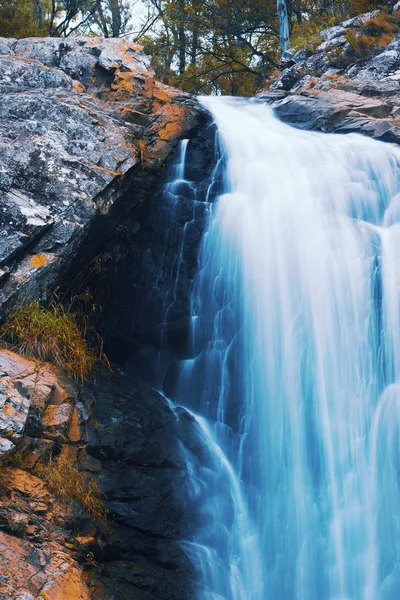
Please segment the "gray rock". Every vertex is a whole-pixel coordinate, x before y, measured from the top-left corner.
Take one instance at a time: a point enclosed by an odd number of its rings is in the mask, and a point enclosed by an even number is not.
[[[78,37],[65,40],[53,38],[32,38],[21,40],[0,40],[0,304],[6,311],[33,298],[48,299],[67,272],[96,219],[107,214],[112,206],[133,186],[132,182],[137,174],[160,167],[172,154],[181,136],[197,126],[199,116],[206,111],[189,96],[158,83],[149,67],[149,57],[144,54],[140,46],[116,39],[88,38]],[[145,141],[146,148],[145,165],[142,145]],[[143,200],[137,198],[135,202],[138,207]]]
[[[17,42],[17,40],[12,38],[6,38],[0,37],[0,55],[7,55],[14,54],[14,50],[13,50]]]
[[[374,10],[354,17],[344,21],[341,25],[344,29],[357,28],[363,25],[369,20],[376,17],[379,14],[380,10]]]
[[[320,37],[325,41],[329,41],[333,39],[344,35],[346,31],[345,27],[341,25],[338,25],[324,30],[320,32]]]
[[[15,445],[8,439],[1,437],[0,438],[0,458],[2,458],[7,455],[14,449],[15,449]]]
[[[376,80],[381,81],[390,76],[396,71],[400,69],[400,54],[394,49],[388,50],[381,53],[368,62],[366,67],[357,72],[357,79],[365,81],[371,81]]]
[[[14,52],[18,55],[50,67],[57,67],[59,63],[59,53],[60,45],[63,41],[63,38],[28,38],[19,40],[14,47]]]
[[[20,393],[12,379],[7,376],[2,376],[0,383],[0,436],[5,437],[15,443],[21,439],[24,432],[29,409],[31,404],[30,399]]]
[[[324,42],[317,48],[317,52],[323,52],[332,51],[333,49],[343,47],[347,42],[345,35],[341,35],[336,37],[329,39]]]

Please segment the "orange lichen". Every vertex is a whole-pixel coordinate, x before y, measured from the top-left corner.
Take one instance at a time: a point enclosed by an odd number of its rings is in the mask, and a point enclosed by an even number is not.
[[[92,169],[96,169],[104,172],[111,177],[122,177],[123,175],[124,174],[118,171],[114,171],[94,164],[90,164],[89,167]]]
[[[139,93],[141,92],[142,84],[137,78],[138,74],[134,72],[118,72],[115,77],[111,87],[113,93],[112,98],[114,100],[122,100],[128,98],[134,94],[135,92]]]
[[[85,89],[84,85],[79,82],[75,80],[73,80],[72,83],[72,90],[76,92],[77,93],[82,93],[86,90]]]
[[[46,265],[50,262],[49,258],[46,255],[42,254],[37,254],[33,256],[32,256],[30,260],[32,266],[37,269],[42,267]]]
[[[177,121],[168,122],[163,128],[159,130],[158,134],[161,140],[167,141],[168,140],[175,137],[180,137],[182,133],[182,128],[181,124]]]

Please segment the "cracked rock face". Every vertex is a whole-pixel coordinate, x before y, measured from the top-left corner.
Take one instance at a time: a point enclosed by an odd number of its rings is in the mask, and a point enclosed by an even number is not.
[[[7,412],[7,404],[0,404],[0,433],[9,437],[0,437],[1,464],[0,475],[0,598],[6,600],[24,599],[42,600],[49,598],[57,600],[125,600],[130,597],[139,600],[195,600],[193,568],[181,545],[181,540],[190,538],[191,518],[185,457],[180,447],[197,452],[198,442],[193,420],[185,411],[175,414],[161,395],[127,376],[100,376],[81,389],[58,369],[46,364],[38,365],[7,350],[0,349],[1,393],[14,396],[13,405],[24,405],[23,418]],[[50,457],[53,464],[60,464],[64,477],[82,477],[86,486],[95,481],[100,491],[106,522],[100,522],[70,495],[57,493],[40,470],[40,466],[48,466]]]
[[[49,367],[38,370],[34,361],[26,359],[2,348],[0,352],[0,457],[4,457],[13,452],[21,441],[31,421],[37,418],[37,414],[41,414],[45,405],[49,403],[53,397],[66,399],[73,393],[69,384],[62,387],[57,377],[56,371]]]
[[[356,132],[387,142],[400,143],[400,34],[385,48],[377,48],[374,54],[363,60],[355,54],[345,36],[346,32],[351,28],[355,34],[361,33],[366,22],[377,15],[379,11],[373,11],[346,21],[340,25],[321,32],[321,44],[312,56],[304,57],[289,68],[285,69],[268,90],[258,95],[259,99],[269,102],[281,119],[301,128],[340,133]]]
[[[7,310],[34,297],[48,298],[73,260],[83,240],[91,229],[96,217],[107,214],[111,207],[133,186],[137,171],[143,179],[145,172],[160,168],[172,154],[181,137],[196,128],[204,110],[190,96],[158,83],[140,46],[119,40],[94,38],[40,39],[33,38],[22,40],[0,39],[0,305]]]

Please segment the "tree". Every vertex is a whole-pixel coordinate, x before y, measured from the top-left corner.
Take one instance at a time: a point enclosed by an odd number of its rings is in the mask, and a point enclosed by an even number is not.
[[[279,26],[276,11],[276,0],[206,0],[202,3],[198,0],[147,0],[149,8],[153,7],[156,21],[151,28],[147,29],[144,39],[139,35],[148,51],[152,54],[157,74],[162,79],[189,91],[207,93],[251,94],[266,78],[271,70],[277,68],[279,61]]]
[[[51,10],[51,0],[0,0],[0,36],[7,37],[22,37],[48,35],[48,27]]]
[[[283,56],[286,51],[290,36],[289,20],[286,0],[277,0],[277,11],[279,23],[280,35],[280,41],[281,55]]]
[[[133,3],[129,0],[0,0],[0,36],[7,37],[51,36],[56,37],[66,37],[73,34],[86,34],[103,35],[107,37],[117,37],[127,34]]]

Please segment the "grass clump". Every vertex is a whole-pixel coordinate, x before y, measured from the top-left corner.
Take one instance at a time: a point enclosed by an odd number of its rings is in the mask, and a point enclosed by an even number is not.
[[[94,480],[88,481],[84,474],[79,471],[72,460],[64,460],[51,458],[47,464],[42,464],[37,467],[36,472],[37,476],[44,480],[51,491],[58,497],[63,500],[76,500],[82,505],[86,512],[90,514],[100,522],[105,523],[107,514],[102,498],[104,495]]]
[[[350,29],[346,32],[345,36],[355,54],[362,59],[366,59],[375,53],[376,51],[389,45],[389,44],[400,31],[400,24],[398,14],[392,15],[382,12],[375,17],[367,21],[363,27],[361,33],[358,33],[356,29]]]
[[[94,349],[89,348],[86,340],[77,322],[77,316],[69,311],[61,303],[51,303],[48,308],[44,308],[38,300],[18,309],[5,321],[1,329],[2,338],[16,345],[20,353],[56,363],[63,368],[76,379],[83,381],[93,369],[94,365],[100,357]]]

